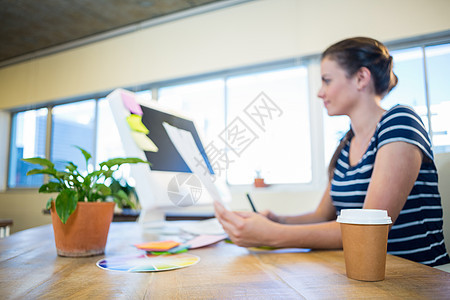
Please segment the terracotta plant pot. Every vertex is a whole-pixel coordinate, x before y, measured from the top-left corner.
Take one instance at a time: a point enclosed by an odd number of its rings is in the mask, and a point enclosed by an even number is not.
[[[77,207],[73,214],[68,219],[64,225],[57,214],[53,202],[51,209],[51,215],[55,238],[55,243],[58,255],[72,257],[81,257],[98,255],[103,254],[106,245],[110,224],[112,221],[115,203],[113,202],[78,202]]]
[[[269,186],[265,183],[263,178],[255,178],[254,181],[254,186],[258,188],[261,187],[265,187]]]

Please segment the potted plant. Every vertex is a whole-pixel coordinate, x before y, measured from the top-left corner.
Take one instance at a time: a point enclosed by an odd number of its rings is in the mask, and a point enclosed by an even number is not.
[[[73,162],[67,161],[63,171],[56,170],[54,165],[50,160],[38,157],[22,159],[26,162],[42,166],[42,168],[30,170],[26,175],[45,174],[50,177],[50,181],[39,188],[39,193],[57,193],[56,199],[50,198],[46,206],[51,212],[52,221],[55,237],[55,242],[58,255],[75,257],[96,255],[104,253],[109,228],[113,215],[115,203],[125,203],[134,208],[134,203],[130,201],[127,194],[121,189],[111,189],[108,185],[113,178],[113,174],[122,164],[149,163],[139,158],[114,158],[101,163],[98,170],[81,172]],[[92,155],[80,147],[76,147],[82,152],[86,162],[86,170],[88,170],[88,164]]]
[[[111,184],[109,186],[114,194],[122,190],[127,196],[127,198],[122,198],[121,202],[116,202],[118,209],[123,212],[136,210],[140,209],[139,199],[136,191],[134,187],[129,185],[126,179],[122,178],[118,179],[112,178]]]

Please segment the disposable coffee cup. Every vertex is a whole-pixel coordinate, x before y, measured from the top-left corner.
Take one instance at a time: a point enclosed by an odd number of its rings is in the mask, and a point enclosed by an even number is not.
[[[389,225],[393,223],[386,210],[366,209],[342,209],[336,221],[340,223],[347,277],[358,280],[365,281],[379,281],[385,279],[385,272],[387,249],[387,241],[389,229]]]

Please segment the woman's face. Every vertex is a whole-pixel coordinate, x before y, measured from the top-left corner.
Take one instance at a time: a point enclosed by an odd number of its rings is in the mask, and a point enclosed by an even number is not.
[[[321,71],[322,85],[318,93],[319,98],[323,99],[324,105],[327,110],[329,116],[338,115],[348,115],[353,107],[357,104],[357,87],[355,77],[348,78],[346,72],[333,60],[326,57],[321,61]]]

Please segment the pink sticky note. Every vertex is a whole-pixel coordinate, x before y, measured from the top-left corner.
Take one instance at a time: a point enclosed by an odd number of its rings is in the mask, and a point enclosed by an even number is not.
[[[123,103],[126,108],[133,114],[139,115],[142,116],[143,114],[143,112],[139,104],[136,102],[134,94],[130,94],[125,92],[121,92],[122,100]]]
[[[191,240],[184,243],[190,245],[189,249],[194,249],[211,245],[223,240],[228,236],[226,235],[199,235]]]

